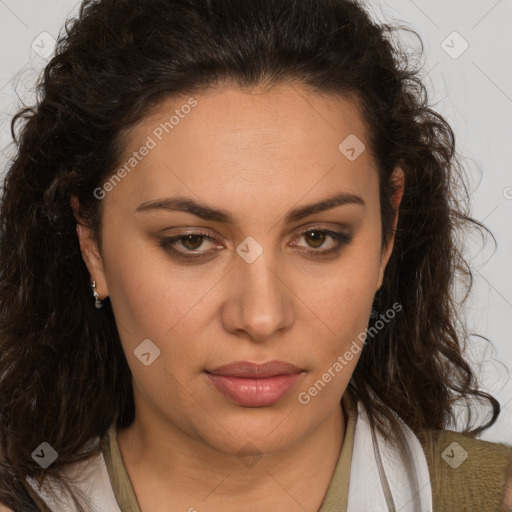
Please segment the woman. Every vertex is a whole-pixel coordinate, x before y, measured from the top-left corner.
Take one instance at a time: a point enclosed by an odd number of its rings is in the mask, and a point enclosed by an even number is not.
[[[464,211],[452,130],[442,117],[429,108],[422,80],[393,43],[394,27],[374,24],[360,3],[348,0],[125,0],[85,1],[78,19],[70,24],[43,76],[38,107],[20,112],[19,151],[6,176],[1,212],[1,357],[0,376],[1,502],[13,510],[203,511],[262,510],[310,511],[403,510],[506,510],[511,507],[512,447],[473,439],[498,418],[499,402],[482,391],[461,352],[462,339],[452,285],[455,278],[468,279],[471,274],[456,243],[457,231],[475,222]],[[459,433],[447,429],[460,401],[470,409],[475,398],[491,406],[488,422]]]

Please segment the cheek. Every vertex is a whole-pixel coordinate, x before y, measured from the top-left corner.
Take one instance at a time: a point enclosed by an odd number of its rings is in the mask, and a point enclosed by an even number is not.
[[[165,252],[157,246],[157,242],[146,240],[139,236],[130,236],[116,237],[115,243],[105,244],[104,249],[105,272],[108,285],[108,291],[114,314],[122,339],[128,339],[130,344],[136,344],[147,338],[157,341],[163,339],[166,334],[170,336],[173,330],[179,328],[181,321],[207,291],[207,283],[199,278],[190,279],[191,273],[171,263]]]
[[[367,327],[372,305],[377,288],[380,264],[380,240],[373,233],[369,233],[367,237],[362,237],[343,254],[338,265],[332,267],[328,277],[324,276],[321,280],[321,285],[313,289],[309,281],[310,291],[307,301],[313,309],[317,319],[311,318],[319,332],[323,333],[324,343],[312,345],[316,358],[322,363],[316,368],[320,373],[331,366],[338,356],[343,354],[352,346],[362,346],[364,339],[364,332]],[[359,351],[355,357],[346,363],[347,368],[353,368],[359,356]],[[302,295],[306,293],[304,288]]]
[[[164,251],[157,248],[147,241],[138,241],[134,236],[133,240],[118,239],[109,247],[105,246],[105,267],[110,299],[116,323],[129,367],[133,376],[133,382],[148,404],[165,403],[187,400],[187,394],[179,383],[185,381],[193,365],[202,363],[197,353],[197,348],[193,342],[199,338],[205,326],[200,317],[205,318],[201,300],[212,284],[201,279],[190,279],[190,272],[186,273],[167,259]],[[150,363],[146,366],[142,354],[147,354]]]
[[[314,303],[320,305],[322,310],[330,318],[340,317],[343,324],[349,319],[353,319],[355,324],[360,323],[361,318],[358,318],[358,312],[365,312],[368,305],[372,303],[377,288],[380,266],[379,244],[374,241],[361,237],[351,246],[347,247],[341,256],[338,263],[321,271],[321,284],[315,290],[313,294],[315,298]]]
[[[309,300],[314,306],[314,315],[302,323],[308,332],[309,347],[303,352],[309,355],[312,365],[312,371],[301,388],[297,397],[300,404],[307,405],[317,414],[337,403],[347,386],[363,349],[365,337],[377,282],[379,257],[370,251],[361,252],[357,250],[349,257],[333,272],[329,280],[325,279],[323,285]]]

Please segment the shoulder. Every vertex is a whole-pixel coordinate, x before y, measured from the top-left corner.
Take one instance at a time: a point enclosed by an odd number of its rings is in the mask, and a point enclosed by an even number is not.
[[[472,510],[503,511],[512,510],[504,507],[510,498],[512,479],[512,446],[499,443],[490,442],[470,437],[461,433],[449,430],[426,430],[419,436],[427,461],[431,480],[434,510],[453,510],[454,503],[458,505],[456,510]]]
[[[88,454],[86,458],[65,466],[59,471],[59,478],[48,475],[40,486],[35,478],[27,476],[26,482],[50,510],[77,510],[77,501],[86,511],[102,511],[106,510],[120,512],[112,489],[103,454],[101,450],[101,437],[97,436],[89,441],[86,446]]]

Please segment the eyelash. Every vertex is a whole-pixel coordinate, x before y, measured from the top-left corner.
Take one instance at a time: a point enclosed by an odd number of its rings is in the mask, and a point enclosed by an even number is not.
[[[338,232],[325,229],[315,228],[307,228],[298,234],[299,238],[308,233],[312,232],[325,234],[334,240],[336,244],[333,248],[325,250],[315,249],[307,249],[303,251],[309,256],[316,257],[330,256],[337,253],[345,246],[351,242],[352,236],[342,232]],[[179,259],[190,260],[199,260],[209,254],[208,252],[202,253],[194,253],[190,251],[183,252],[175,249],[171,246],[176,242],[182,240],[190,236],[196,236],[200,237],[204,240],[214,241],[215,239],[208,234],[203,232],[196,232],[192,233],[188,233],[171,237],[166,237],[161,239],[158,244],[161,248]],[[209,252],[212,254],[215,250]]]

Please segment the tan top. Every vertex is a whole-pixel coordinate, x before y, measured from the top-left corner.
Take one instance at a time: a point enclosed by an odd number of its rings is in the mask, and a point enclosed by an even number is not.
[[[506,492],[508,497],[506,501],[512,505],[512,491],[509,487],[512,482],[512,446],[472,438],[460,433],[448,430],[426,430],[419,438],[427,460],[431,481],[434,512],[465,512],[470,511],[501,512],[512,509],[503,508]],[[346,423],[345,435],[336,466],[319,512],[347,512],[347,506],[351,464],[357,417],[357,404],[353,396],[346,390],[341,401]],[[116,438],[115,421],[101,439],[100,443],[112,489],[120,509],[124,512],[141,512],[136,496],[125,468]],[[454,448],[463,448],[468,454],[467,459],[459,467],[453,467],[449,458]]]
[[[348,496],[351,463],[357,416],[357,408],[356,403],[349,393],[345,391],[341,403],[345,420],[345,434],[338,461],[319,512],[346,512]],[[111,485],[119,507],[124,512],[141,512],[134,490],[124,464],[117,440],[117,433],[114,421],[101,440],[101,448],[105,461]]]
[[[488,442],[449,430],[425,430],[418,437],[423,448],[428,465],[431,481],[434,512],[461,512],[474,511],[497,512],[512,511],[512,446],[504,444]],[[101,450],[97,455],[96,473],[89,477],[92,491],[97,490],[109,503],[116,502],[119,509],[123,512],[141,512],[117,443],[115,420],[102,437],[97,438]],[[357,414],[357,404],[353,396],[346,391],[341,402],[346,422],[345,435],[336,466],[319,512],[346,512]],[[25,482],[28,491],[37,503],[42,502],[29,484]],[[455,453],[466,456],[462,463],[455,464]],[[41,510],[51,510],[43,504]],[[508,503],[508,509],[503,506],[504,502]],[[104,506],[101,510],[108,510]]]

